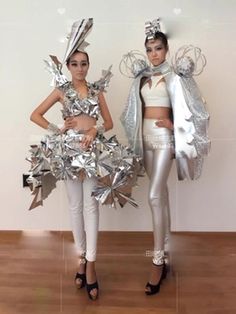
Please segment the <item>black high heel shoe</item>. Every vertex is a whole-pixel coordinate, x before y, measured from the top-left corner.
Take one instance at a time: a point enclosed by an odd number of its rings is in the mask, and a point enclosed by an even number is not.
[[[90,299],[94,301],[98,298],[99,290],[98,282],[96,281],[95,283],[89,284],[87,282],[86,286],[88,295]],[[97,293],[94,297],[91,293],[91,292],[93,289],[97,289]]]
[[[168,263],[167,265],[164,261],[163,266],[161,278],[161,280],[165,279],[167,277],[168,269]]]
[[[81,274],[82,273],[77,272],[75,276],[75,279],[74,279],[76,287],[78,288],[76,289],[80,289],[83,288],[86,284],[86,267],[87,259],[86,261],[85,257],[81,257],[80,259],[79,257],[79,264],[85,264],[85,272]],[[78,280],[79,278],[79,282]]]
[[[161,267],[161,266],[163,267],[162,270],[160,278],[157,284],[155,285],[150,284],[149,281],[146,285],[146,288],[149,288],[149,291],[145,291],[146,295],[153,295],[159,292],[162,281],[162,280],[166,278],[167,274],[167,267],[165,263],[164,261],[164,263],[160,265],[152,264],[156,266],[157,267]]]
[[[77,272],[75,276],[75,284],[78,290],[79,289],[80,289],[84,287],[86,283],[86,276],[85,274],[81,274]],[[80,283],[78,283],[78,278],[80,281]]]

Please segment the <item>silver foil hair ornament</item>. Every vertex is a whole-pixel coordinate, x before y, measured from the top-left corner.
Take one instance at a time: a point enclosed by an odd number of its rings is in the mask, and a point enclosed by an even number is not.
[[[156,19],[151,22],[149,21],[145,22],[145,33],[148,40],[154,39],[155,35],[156,32],[160,32],[161,30],[160,22],[160,18],[158,18]]]
[[[76,50],[83,52],[84,52],[86,47],[89,45],[85,40],[85,39],[89,33],[93,25],[93,19],[91,18],[87,18],[89,19],[84,19],[74,22],[72,26],[71,32],[69,35],[69,39],[66,51],[63,62],[64,64]]]

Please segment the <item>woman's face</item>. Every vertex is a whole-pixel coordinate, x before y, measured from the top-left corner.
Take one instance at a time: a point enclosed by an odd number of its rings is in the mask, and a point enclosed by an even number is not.
[[[89,65],[86,54],[85,54],[82,52],[75,52],[70,58],[69,62],[67,66],[72,76],[72,79],[80,80],[84,80],[86,77],[88,71]]]
[[[147,56],[149,60],[153,66],[157,66],[164,62],[166,58],[166,55],[168,50],[164,45],[161,40],[157,39],[155,40],[149,40],[146,44],[146,50]]]

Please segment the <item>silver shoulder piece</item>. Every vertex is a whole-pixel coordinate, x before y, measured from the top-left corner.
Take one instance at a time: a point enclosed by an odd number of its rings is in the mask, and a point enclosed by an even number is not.
[[[68,82],[68,81],[65,75],[62,73],[61,68],[62,70],[62,65],[59,61],[56,56],[54,56],[50,55],[51,61],[44,60],[44,61],[46,65],[46,70],[50,73],[51,73],[53,77],[52,81],[50,85],[56,87],[62,86],[63,85]]]
[[[147,61],[145,56],[140,52],[136,50],[133,50],[122,56],[119,66],[119,70],[121,74],[127,77],[131,78],[135,78],[145,71],[148,67]]]
[[[113,75],[111,71],[112,65],[107,69],[109,70],[102,70],[102,77],[97,81],[96,81],[93,83],[91,85],[92,88],[98,91],[106,92],[106,88],[109,86],[110,80]]]
[[[186,46],[181,46],[177,51],[172,59],[172,65],[174,70],[177,75],[184,77],[189,77],[196,76],[202,73],[204,68],[206,65],[206,59],[204,55],[201,51],[201,49],[192,45],[184,45]]]

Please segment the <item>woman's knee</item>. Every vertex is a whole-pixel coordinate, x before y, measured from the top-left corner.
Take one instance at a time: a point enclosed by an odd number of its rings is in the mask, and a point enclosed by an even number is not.
[[[96,199],[92,197],[90,199],[84,202],[84,211],[89,214],[97,214],[98,212],[98,203]]]
[[[157,190],[156,189],[155,193],[151,191],[149,194],[148,198],[149,204],[151,208],[157,208],[161,207],[164,201],[164,193],[160,190],[161,191]]]
[[[78,201],[76,202],[70,202],[69,207],[70,210],[72,214],[77,215],[77,214],[81,214],[83,211],[83,203],[82,201]]]
[[[149,199],[149,204],[151,207],[152,208],[153,208],[160,205],[161,203],[161,199],[160,195],[150,195],[148,201]]]

